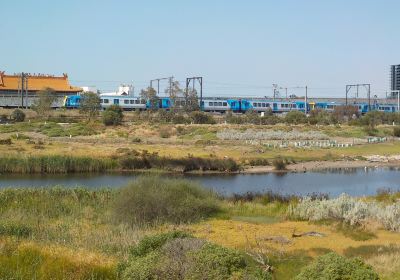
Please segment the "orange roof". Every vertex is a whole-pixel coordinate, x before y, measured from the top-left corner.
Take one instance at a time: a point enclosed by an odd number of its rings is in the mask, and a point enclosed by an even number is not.
[[[57,92],[79,92],[83,90],[78,87],[71,86],[68,81],[68,75],[63,73],[63,76],[55,77],[57,76],[41,75],[27,75],[28,85],[28,91],[38,91],[47,88],[51,88]],[[6,75],[0,71],[0,90],[10,90],[17,91],[21,80],[21,75]]]

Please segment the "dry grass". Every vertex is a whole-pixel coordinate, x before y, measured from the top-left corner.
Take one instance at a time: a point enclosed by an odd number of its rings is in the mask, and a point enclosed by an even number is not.
[[[396,253],[382,254],[378,252],[378,254],[368,259],[367,260],[366,262],[372,266],[382,277],[382,279],[389,279],[393,280],[400,279],[400,253],[398,252]]]

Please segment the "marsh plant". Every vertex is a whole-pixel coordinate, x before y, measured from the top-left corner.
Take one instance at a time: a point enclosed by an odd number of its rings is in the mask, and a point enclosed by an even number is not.
[[[400,202],[396,202],[388,205],[374,201],[364,201],[350,196],[346,194],[343,194],[337,198],[333,199],[314,200],[310,197],[305,197],[297,204],[290,205],[288,209],[288,213],[290,217],[297,219],[315,221],[334,219],[335,220],[340,220],[351,225],[362,225],[369,221],[373,220],[381,224],[385,229],[393,231],[400,231]]]
[[[173,179],[162,179],[159,177],[149,176],[147,177],[141,177],[120,191],[115,203],[114,211],[116,220],[129,224],[152,225],[163,223],[173,223],[178,224],[183,223],[194,222],[208,217],[219,212],[220,208],[215,194],[202,188],[196,184],[185,180]]]

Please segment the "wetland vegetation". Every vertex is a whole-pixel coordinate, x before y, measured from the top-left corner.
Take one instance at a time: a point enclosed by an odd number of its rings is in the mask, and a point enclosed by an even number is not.
[[[398,192],[381,191],[377,196],[360,199],[347,197],[332,200],[323,195],[317,195],[304,199],[293,196],[284,196],[272,193],[238,195],[227,197],[221,197],[189,181],[147,176],[138,179],[123,189],[106,189],[92,190],[77,188],[4,189],[0,191],[0,262],[2,269],[0,273],[2,279],[20,279],[34,274],[39,279],[64,279],[65,275],[74,279],[155,279],[160,278],[183,279],[291,279],[298,275],[298,279],[312,274],[315,266],[321,267],[327,257],[336,259],[332,266],[345,267],[354,262],[360,265],[360,273],[376,278],[377,273],[383,279],[398,279],[400,267],[388,265],[396,262],[400,255],[398,226],[392,223],[399,219],[395,211],[385,212],[388,207],[398,207]],[[382,209],[382,215],[363,215],[366,205]],[[316,218],[316,209],[326,209]],[[306,235],[313,232],[321,235]],[[330,252],[325,258],[318,258]]]

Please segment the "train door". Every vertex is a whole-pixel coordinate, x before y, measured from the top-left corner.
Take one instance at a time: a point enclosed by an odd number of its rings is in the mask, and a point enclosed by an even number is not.
[[[113,102],[114,105],[119,105],[119,99],[114,99]]]
[[[278,111],[278,104],[277,103],[273,103],[273,110],[274,112]]]

